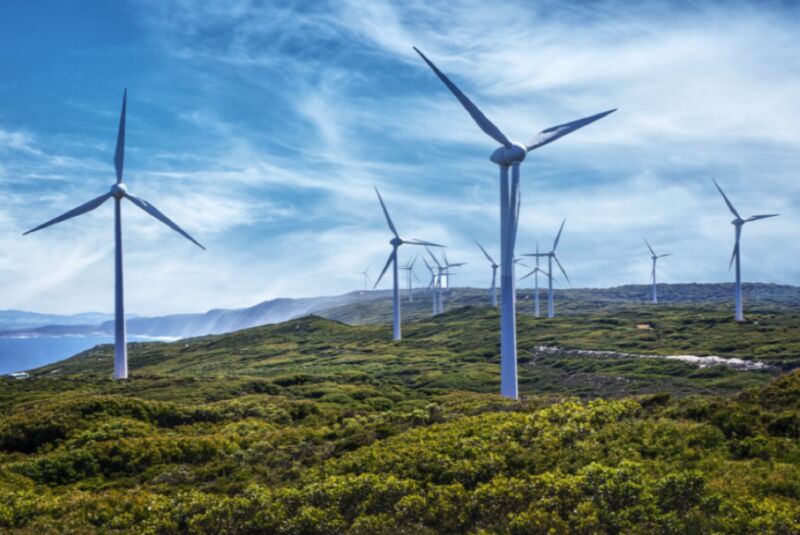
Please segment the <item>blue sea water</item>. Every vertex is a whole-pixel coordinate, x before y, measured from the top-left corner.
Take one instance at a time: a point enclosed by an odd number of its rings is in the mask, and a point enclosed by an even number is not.
[[[19,338],[0,338],[0,374],[4,374],[31,369],[49,364],[69,357],[100,344],[106,344],[113,343],[113,336],[109,335],[99,336],[50,336]],[[152,341],[157,339],[147,337],[129,336],[128,341]]]

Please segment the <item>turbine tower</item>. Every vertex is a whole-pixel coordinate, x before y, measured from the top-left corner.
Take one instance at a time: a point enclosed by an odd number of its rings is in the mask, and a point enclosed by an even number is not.
[[[501,145],[491,156],[491,160],[500,167],[501,272],[501,394],[507,398],[518,399],[514,279],[514,249],[517,230],[520,201],[519,188],[519,166],[529,152],[538,148],[612,113],[614,109],[571,122],[558,125],[543,130],[527,145],[510,141],[503,132],[484,115],[471,100],[440,71],[420,50],[414,49],[460,102],[481,130]],[[509,168],[511,168],[511,176],[509,180]]]
[[[115,248],[115,346],[114,379],[126,379],[128,375],[126,333],[124,303],[123,272],[123,255],[121,221],[121,201],[126,198],[136,206],[174,230],[204,250],[203,246],[146,200],[136,197],[129,193],[123,181],[123,173],[126,121],[126,104],[127,90],[124,90],[114,162],[116,173],[116,182],[111,186],[110,191],[24,233],[25,235],[94,210],[109,199],[114,198],[115,216],[114,230]]]
[[[780,214],[774,214],[754,215],[746,219],[742,219],[738,212],[734,207],[717,182],[712,177],[712,180],[725,201],[730,211],[736,217],[731,222],[735,229],[735,243],[729,266],[729,271],[735,260],[735,274],[736,278],[735,285],[735,320],[739,322],[744,322],[741,286],[740,251],[740,239],[743,225],[748,222],[777,216]]]
[[[670,256],[673,254],[671,253],[657,255],[647,240],[643,238],[646,245],[651,253],[652,265],[652,300],[653,304],[658,303],[657,293],[656,276],[656,265],[659,258]]]
[[[490,292],[493,307],[497,307],[497,298],[496,285],[497,269],[500,267],[492,258],[476,239],[475,242],[483,253],[487,259],[490,263],[492,270],[492,279],[491,283]]]
[[[536,247],[535,262],[535,267],[527,274],[520,279],[520,281],[534,275],[535,284],[534,295],[534,317],[540,317],[540,301],[538,279],[538,274],[541,273],[550,278],[551,275],[540,268],[539,259],[539,245],[537,241]]]
[[[548,257],[548,306],[547,317],[552,319],[555,315],[554,306],[553,279],[553,268],[552,264],[554,260],[569,284],[570,280],[567,274],[556,255],[556,251],[566,220],[564,218],[555,239],[552,250],[546,253],[541,253],[537,252],[533,254],[526,254],[522,256],[541,257]]]
[[[384,267],[375,283],[374,287],[376,287],[391,264],[393,267],[393,339],[398,341],[401,340],[401,327],[399,289],[397,253],[399,247],[403,244],[443,247],[443,246],[429,242],[415,239],[407,240],[403,240],[399,235],[393,223],[383,200],[377,188],[375,190],[379,200],[389,228],[394,236],[390,241],[392,247],[392,251]]]

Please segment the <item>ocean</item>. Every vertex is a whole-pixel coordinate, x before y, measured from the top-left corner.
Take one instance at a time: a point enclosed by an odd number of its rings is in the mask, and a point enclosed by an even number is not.
[[[0,374],[4,374],[31,369],[49,364],[72,356],[97,345],[113,343],[113,335],[100,335],[98,336],[42,336],[22,338],[0,338]],[[131,342],[140,341],[166,341],[165,339],[136,336],[129,336],[127,340]]]

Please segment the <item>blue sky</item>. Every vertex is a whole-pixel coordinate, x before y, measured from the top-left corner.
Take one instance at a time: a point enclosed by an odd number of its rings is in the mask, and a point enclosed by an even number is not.
[[[797,232],[800,224],[800,11],[790,3],[676,2],[671,3],[583,2],[382,1],[286,2],[172,0],[67,3],[41,0],[7,4],[0,22],[0,184],[4,201],[0,210],[0,306],[58,313],[113,309],[112,205],[24,238],[20,233],[106,191],[113,181],[112,161],[122,88],[129,88],[126,182],[133,193],[153,203],[208,247],[205,253],[128,203],[124,209],[127,303],[131,313],[154,314],[243,306],[274,297],[331,294],[360,288],[359,272],[369,263],[374,277],[387,258],[390,238],[372,187],[379,186],[401,234],[447,244],[450,260],[469,262],[459,273],[458,284],[488,285],[491,270],[472,240],[477,238],[498,257],[498,169],[487,160],[495,147],[411,49],[418,45],[512,138],[525,142],[542,128],[618,106],[618,113],[530,154],[522,169],[522,208],[517,253],[550,244],[562,218],[568,218],[559,254],[576,287],[647,283],[650,260],[641,238],[646,235],[657,251],[676,253],[659,264],[663,282],[725,281],[733,237],[731,218],[710,179],[716,177],[742,214],[780,212],[782,217],[746,225],[742,245],[744,280],[800,284]]]

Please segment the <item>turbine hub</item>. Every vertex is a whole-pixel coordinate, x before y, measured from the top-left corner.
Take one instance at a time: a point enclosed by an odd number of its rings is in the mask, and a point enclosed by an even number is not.
[[[119,200],[124,197],[127,192],[127,186],[123,183],[114,183],[110,189],[110,193],[114,198]]]
[[[525,158],[527,154],[527,150],[524,145],[517,143],[512,143],[512,145],[508,147],[503,146],[495,150],[491,157],[491,161],[499,165],[511,166],[514,163],[521,163]]]
[[[736,226],[742,226],[745,222],[744,220],[740,219],[737,218],[737,219],[732,220],[731,223]]]
[[[401,239],[396,237],[395,237],[390,240],[390,244],[394,247],[398,247],[403,243]]]

